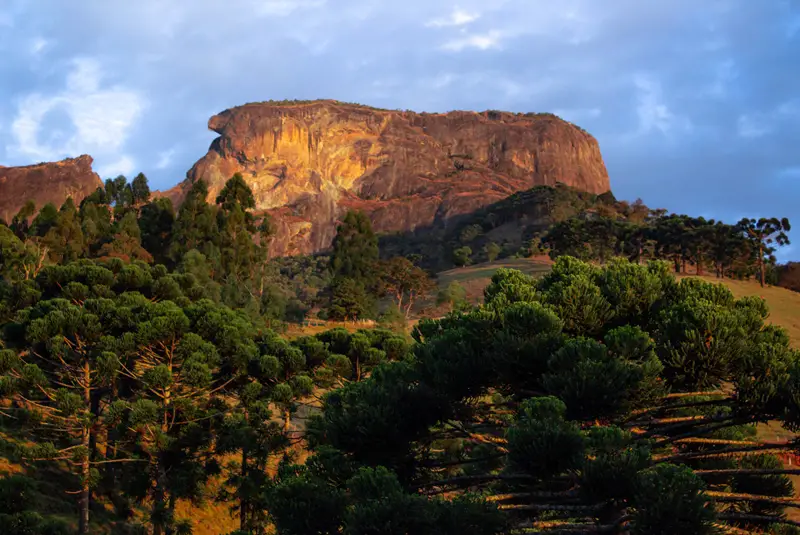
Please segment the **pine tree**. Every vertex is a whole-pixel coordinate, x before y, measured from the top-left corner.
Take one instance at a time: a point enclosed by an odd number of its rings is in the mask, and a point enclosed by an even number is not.
[[[375,268],[379,253],[377,238],[374,233],[369,219],[362,211],[348,211],[341,223],[337,228],[337,234],[333,241],[331,259],[331,269],[334,276],[354,279],[362,283],[368,288],[376,281]]]
[[[33,219],[27,232],[28,235],[43,237],[47,234],[50,229],[56,224],[58,218],[59,210],[51,203],[46,203]]]
[[[153,262],[153,257],[146,249],[142,247],[141,238],[141,232],[135,211],[129,211],[119,220],[114,223],[114,234],[111,240],[100,248],[98,255],[105,258],[119,258],[127,262],[139,260],[149,263]]]
[[[107,305],[97,300],[84,300],[86,287],[78,283],[71,283],[72,301],[58,300],[40,305],[17,327],[20,338],[9,340],[19,351],[6,350],[2,358],[6,384],[16,385],[14,396],[43,420],[38,444],[28,449],[28,457],[34,460],[64,461],[69,463],[78,475],[80,503],[79,534],[89,533],[89,515],[93,467],[101,463],[94,448],[103,423],[109,385],[114,382],[117,371],[117,358],[113,351],[111,325],[102,324],[98,315],[113,313]]]
[[[49,247],[51,257],[54,261],[63,262],[73,261],[79,258],[85,253],[86,245],[78,214],[73,201],[70,196],[65,202],[60,209],[54,223],[44,236],[43,242]]]
[[[133,180],[130,185],[130,191],[131,203],[136,206],[139,206],[149,201],[151,194],[147,178],[143,173],[139,173]]]
[[[81,226],[87,245],[87,252],[91,255],[95,255],[103,245],[112,239],[113,234],[112,230],[111,213],[110,207],[105,203],[81,202],[79,213],[80,211]]]
[[[9,226],[11,230],[15,233],[18,238],[23,239],[28,235],[30,226],[30,221],[36,213],[36,206],[33,200],[28,200],[13,217]]]
[[[206,183],[201,179],[193,183],[179,209],[172,232],[172,242],[170,248],[170,254],[174,262],[179,262],[183,255],[192,249],[196,249],[208,257],[212,255],[217,246],[219,230],[213,208],[206,201],[209,192]]]
[[[532,528],[540,533],[587,531],[709,535],[729,525],[736,529],[780,521],[781,508],[798,504],[789,498],[788,469],[754,456],[794,448],[794,442],[762,443],[755,439],[755,422],[775,420],[792,430],[800,420],[796,397],[799,353],[792,349],[786,332],[764,323],[768,311],[761,299],[737,299],[726,289],[692,277],[676,282],[663,262],[638,265],[617,259],[600,268],[562,256],[549,274],[537,280],[509,269],[497,273],[486,291],[484,306],[436,320],[421,320],[414,330],[414,358],[375,368],[370,375],[327,395],[321,415],[310,422],[307,437],[313,454],[302,467],[285,463],[268,498],[277,533],[358,533],[365,529],[393,533],[506,533],[516,528]],[[329,333],[329,349],[340,353],[344,335]],[[452,497],[485,496],[467,507]],[[436,510],[451,519],[440,525]]]
[[[787,233],[792,228],[788,219],[768,218],[762,218],[757,220],[744,218],[738,224],[741,231],[750,242],[757,253],[759,280],[762,288],[765,284],[765,260],[774,261],[773,254],[778,247],[790,244]]]
[[[169,259],[169,248],[172,241],[172,234],[175,221],[175,214],[171,200],[165,197],[160,197],[142,206],[140,210],[139,223],[141,231],[141,244],[153,257],[156,263],[167,263]]]

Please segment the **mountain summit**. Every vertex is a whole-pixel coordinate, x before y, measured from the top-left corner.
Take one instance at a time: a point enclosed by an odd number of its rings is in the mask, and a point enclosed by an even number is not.
[[[377,232],[403,232],[426,226],[447,224],[450,220],[537,185],[554,185],[559,182],[590,193],[604,193],[610,189],[608,175],[596,139],[580,128],[551,114],[517,114],[499,111],[432,113],[384,110],[330,100],[253,103],[226,110],[210,119],[208,128],[220,134],[206,153],[188,172],[186,180],[165,194],[179,202],[194,180],[203,179],[208,183],[211,202],[234,173],[241,173],[253,191],[258,209],[270,212],[278,226],[271,253],[279,255],[316,252],[329,246],[335,234],[337,218],[349,209],[361,209],[370,216]]]

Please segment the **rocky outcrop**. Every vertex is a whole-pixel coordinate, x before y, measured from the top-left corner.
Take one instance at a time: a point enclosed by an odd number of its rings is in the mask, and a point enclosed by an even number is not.
[[[610,190],[608,175],[596,140],[582,129],[551,114],[515,114],[503,112],[455,112],[436,114],[382,110],[334,101],[313,101],[309,102],[249,104],[224,111],[210,119],[208,128],[220,134],[208,151],[189,171],[185,182],[165,193],[178,202],[193,181],[202,178],[208,183],[212,200],[234,173],[240,172],[252,188],[258,209],[269,211],[277,221],[278,233],[272,247],[272,254],[310,253],[328,248],[334,235],[337,218],[349,208],[361,209],[370,215],[377,232],[409,231],[419,227],[441,224],[536,185],[554,185],[558,182],[596,194]]]
[[[93,159],[87,155],[55,162],[16,167],[0,167],[0,218],[8,222],[28,200],[33,200],[38,210],[47,203],[52,203],[59,208],[68,197],[72,197],[76,204],[103,184],[101,179],[92,169]]]

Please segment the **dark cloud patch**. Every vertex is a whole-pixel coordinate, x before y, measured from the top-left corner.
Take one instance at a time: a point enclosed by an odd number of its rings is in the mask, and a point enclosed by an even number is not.
[[[800,155],[800,69],[800,8],[795,1],[710,0],[665,2],[570,0],[555,2],[525,0],[463,1],[303,0],[245,0],[176,2],[87,0],[73,3],[52,3],[46,11],[22,0],[9,0],[0,11],[0,164],[22,164],[41,153],[60,159],[70,151],[92,151],[100,170],[142,169],[158,188],[170,187],[204,153],[214,136],[205,128],[210,115],[244,102],[289,98],[332,98],[389,108],[428,111],[506,109],[513,111],[554,111],[592,132],[600,142],[617,195],[678,211],[731,220],[746,215],[784,215],[800,221]],[[47,114],[54,127],[22,105],[34,95],[53,109]],[[36,136],[21,137],[20,118],[39,122]]]

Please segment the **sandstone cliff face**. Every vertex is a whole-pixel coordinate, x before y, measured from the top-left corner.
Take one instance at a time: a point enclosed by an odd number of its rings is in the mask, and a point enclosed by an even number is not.
[[[253,190],[258,208],[271,212],[279,228],[271,253],[278,255],[316,252],[330,246],[338,217],[350,208],[362,209],[371,216],[375,229],[380,232],[404,231],[439,224],[536,185],[554,185],[557,181],[595,194],[610,190],[608,175],[596,140],[583,130],[550,114],[516,114],[500,112],[431,114],[380,110],[330,100],[280,105],[270,103],[250,104],[227,110],[209,119],[209,128],[220,134],[206,155],[191,168],[184,183],[165,193],[178,202],[192,181],[203,178],[208,184],[212,201],[232,174],[240,171]]]
[[[101,179],[92,169],[93,159],[87,155],[56,162],[17,167],[0,167],[0,217],[8,222],[29,199],[35,202],[37,210],[49,202],[53,203],[56,207],[60,207],[67,198],[71,196],[76,204],[103,184]]]

